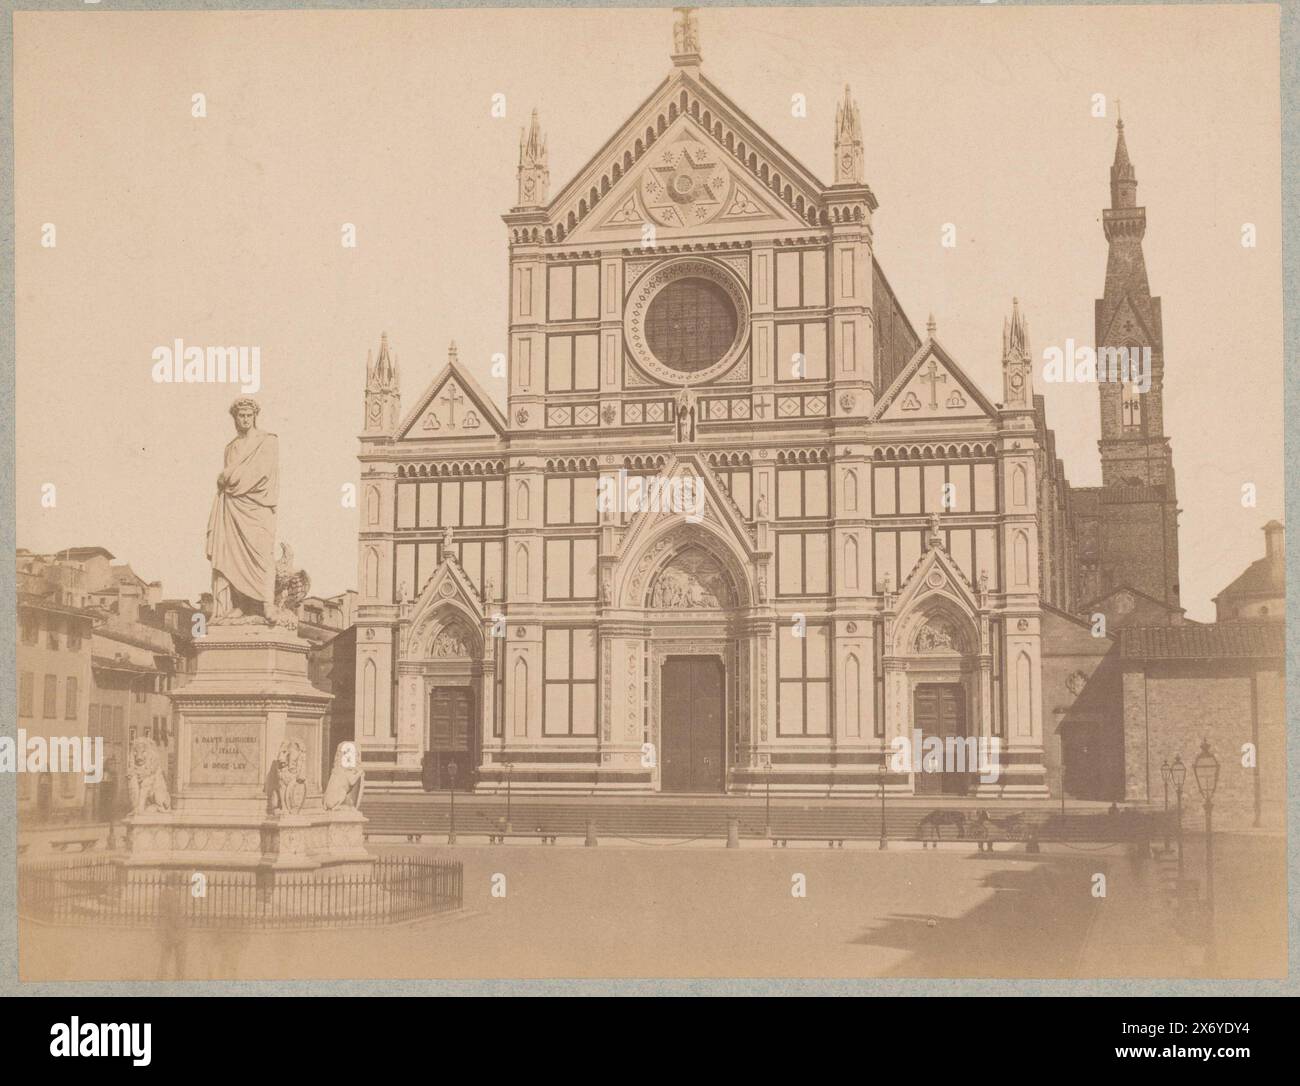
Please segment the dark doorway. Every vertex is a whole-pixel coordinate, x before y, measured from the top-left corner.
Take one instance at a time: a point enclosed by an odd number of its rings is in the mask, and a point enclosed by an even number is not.
[[[1064,737],[1059,749],[1064,759],[1063,773],[1065,793],[1070,798],[1092,800],[1120,800],[1124,799],[1122,764],[1122,731],[1103,720],[1067,719],[1057,734]]]
[[[37,819],[42,822],[48,821],[51,817],[52,811],[52,779],[49,774],[41,774],[37,779]]]
[[[661,673],[661,792],[722,792],[725,788],[725,745],[724,666],[717,656],[675,656],[666,658]]]
[[[452,782],[449,766],[455,765],[455,786],[458,791],[471,789],[477,764],[476,736],[477,730],[474,725],[474,700],[470,687],[435,687],[430,696],[430,739],[422,770],[423,785],[426,790],[450,790]]]
[[[947,743],[951,739],[964,739],[967,734],[964,688],[959,684],[921,684],[916,687],[914,698],[914,728],[919,729],[922,736],[922,750],[912,752],[915,775],[915,792],[919,795],[967,795],[976,764],[968,747],[957,752],[958,743]],[[944,760],[938,772],[923,770],[924,743],[933,736],[944,743]],[[969,768],[970,772],[950,772],[954,765]],[[948,760],[959,755],[965,762],[957,763]]]

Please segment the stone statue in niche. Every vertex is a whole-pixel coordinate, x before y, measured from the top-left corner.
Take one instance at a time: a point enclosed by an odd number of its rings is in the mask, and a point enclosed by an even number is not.
[[[694,395],[684,387],[676,400],[675,414],[676,426],[676,433],[675,438],[677,442],[694,442],[696,435],[696,408]]]
[[[951,651],[955,649],[953,634],[952,630],[943,622],[935,620],[929,622],[919,631],[916,641],[916,650],[922,652],[943,651]]]

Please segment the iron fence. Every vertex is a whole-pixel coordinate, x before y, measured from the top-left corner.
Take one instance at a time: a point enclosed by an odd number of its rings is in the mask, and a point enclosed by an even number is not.
[[[249,927],[274,928],[391,924],[462,908],[463,864],[412,857],[380,857],[356,870],[334,873],[293,872],[259,876],[252,872],[183,873],[131,869],[109,858],[88,858],[81,860],[20,864],[18,876],[19,915],[55,923],[154,926],[164,929]]]

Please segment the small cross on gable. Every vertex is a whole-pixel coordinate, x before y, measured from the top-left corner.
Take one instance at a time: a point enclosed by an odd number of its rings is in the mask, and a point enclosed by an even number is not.
[[[448,425],[451,429],[456,427],[456,406],[463,402],[464,398],[454,384],[448,384],[445,394],[440,397],[440,401],[448,406]]]
[[[946,383],[947,374],[940,372],[936,360],[931,357],[927,370],[921,374],[921,379],[929,383],[930,387],[930,406],[933,410],[938,408],[937,389],[937,383]]]

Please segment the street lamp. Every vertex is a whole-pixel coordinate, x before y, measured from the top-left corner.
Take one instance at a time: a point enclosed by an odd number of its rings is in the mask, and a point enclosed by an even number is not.
[[[1166,855],[1169,850],[1168,805],[1168,794],[1171,777],[1171,768],[1167,758],[1160,767],[1164,793],[1163,808],[1163,819],[1164,839],[1163,850]]]
[[[1183,788],[1187,771],[1180,755],[1176,755],[1170,769],[1171,779],[1176,791],[1177,811],[1178,876],[1180,883],[1184,877],[1183,854],[1183,830],[1182,807]]]
[[[450,819],[448,845],[454,845],[456,841],[455,816],[455,786],[458,767],[455,761],[451,761],[446,768],[450,784]]]
[[[1062,833],[1064,833],[1066,809],[1066,790],[1065,786],[1066,764],[1065,734],[1063,729],[1058,729],[1059,747],[1060,775],[1059,785],[1060,789],[1062,827]]]
[[[887,757],[882,751],[882,759],[878,769],[878,776],[881,806],[880,813],[880,827],[879,850],[886,850],[888,845],[886,825],[885,794],[885,779],[887,771]]]
[[[1212,803],[1219,775],[1219,762],[1211,752],[1208,740],[1204,740],[1193,764],[1193,773],[1204,804],[1205,817],[1206,889],[1207,937],[1208,964],[1213,968],[1216,963],[1216,955],[1214,931],[1214,886],[1212,816]]]
[[[773,767],[769,756],[768,760],[764,766],[765,776],[765,837],[770,838],[771,834],[770,804],[771,798],[771,783]]]

